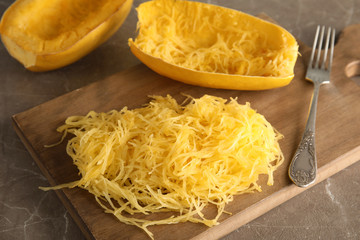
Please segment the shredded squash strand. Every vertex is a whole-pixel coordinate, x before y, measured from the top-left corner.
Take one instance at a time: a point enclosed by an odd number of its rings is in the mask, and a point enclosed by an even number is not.
[[[126,107],[119,111],[104,113],[89,112],[86,116],[72,116],[66,119],[65,124],[58,128],[59,132],[69,133],[75,136],[67,143],[67,153],[71,156],[81,175],[81,179],[74,182],[44,189],[45,190],[77,186],[85,189],[94,195],[100,206],[117,217],[123,223],[134,225],[142,229],[153,239],[152,233],[147,228],[152,225],[169,224],[187,221],[213,226],[217,224],[226,204],[232,201],[234,195],[256,191],[262,191],[257,181],[260,174],[268,174],[268,185],[273,185],[273,172],[284,160],[278,141],[282,137],[263,116],[251,108],[249,103],[242,105],[235,99],[226,100],[221,98],[207,95],[197,99],[188,96],[184,103],[179,104],[169,95],[165,97],[153,96],[151,101],[143,107],[128,111]],[[173,216],[154,220],[145,219],[144,215],[165,211],[174,212]],[[202,211],[209,205],[217,205],[217,216],[207,217]]]

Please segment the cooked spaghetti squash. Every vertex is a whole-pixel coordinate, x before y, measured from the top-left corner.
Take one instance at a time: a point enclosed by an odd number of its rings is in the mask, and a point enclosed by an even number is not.
[[[2,41],[10,54],[27,68],[32,71],[46,71],[56,69],[65,66],[78,60],[93,50],[104,42],[117,31],[127,16],[131,8],[133,0],[17,0],[7,9],[2,17],[0,24],[0,32]]]
[[[227,100],[217,97],[206,95],[197,99],[189,97],[184,104],[179,104],[171,97],[153,96],[153,100],[144,107],[130,110],[125,107],[119,111],[114,110],[106,113],[89,112],[86,116],[72,116],[66,119],[65,124],[57,129],[61,132],[73,134],[67,145],[67,153],[73,160],[79,171],[81,178],[77,181],[51,188],[42,189],[57,189],[65,187],[81,187],[93,194],[99,204],[108,213],[114,214],[121,222],[137,226],[153,237],[148,227],[152,225],[167,224],[189,221],[210,226],[216,225],[227,204],[232,201],[234,195],[262,190],[257,182],[260,174],[268,175],[268,185],[274,184],[273,173],[284,160],[278,141],[282,137],[263,116],[251,108],[249,104],[241,105],[235,99]],[[155,217],[151,220],[146,220],[143,216],[165,211],[174,212],[173,216],[164,218]],[[205,216],[204,211],[208,205],[217,205],[218,212],[214,217]]]
[[[176,80],[191,84],[207,87],[246,90],[256,90],[280,87],[288,84],[294,76],[294,67],[298,53],[298,45],[294,37],[284,29],[277,25],[235,10],[204,3],[178,0],[153,0],[142,4],[137,8],[138,14],[138,34],[135,40],[129,38],[129,44],[132,52],[145,64],[160,74]]]

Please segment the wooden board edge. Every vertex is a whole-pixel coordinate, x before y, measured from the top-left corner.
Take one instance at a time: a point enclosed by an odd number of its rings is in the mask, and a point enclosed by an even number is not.
[[[68,98],[72,96],[81,94],[82,92],[86,92],[88,89],[101,84],[110,81],[114,78],[118,77],[119,76],[125,76],[129,73],[136,71],[148,69],[150,69],[143,64],[144,63],[139,63],[129,68],[105,77],[102,79],[92,82],[78,88],[76,88],[58,96],[56,96],[39,104],[12,115],[12,119],[14,123],[15,120],[16,125],[13,126],[17,127],[21,132],[21,128],[18,125],[16,120],[17,116],[21,116],[24,114],[29,113],[42,106],[46,106],[47,104],[51,104],[64,98]]]
[[[36,163],[42,173],[50,184],[51,186],[55,186],[56,185],[55,181],[47,171],[39,159],[39,157],[36,153],[32,146],[27,139],[21,129],[16,118],[17,116],[16,114],[12,116],[12,124],[14,128],[16,133],[21,140],[25,147],[28,151],[33,159]],[[80,216],[77,212],[75,208],[62,190],[55,190],[55,192],[58,197],[75,222],[80,229],[84,235],[86,239],[91,240],[95,240],[91,232]]]
[[[205,231],[190,240],[215,240],[225,236],[239,228],[282,204],[310,188],[332,176],[360,160],[360,145],[351,151],[340,156],[333,161],[319,168],[316,182],[312,185],[306,188],[297,187],[296,185],[292,184],[271,195],[241,212],[232,216],[220,224]]]

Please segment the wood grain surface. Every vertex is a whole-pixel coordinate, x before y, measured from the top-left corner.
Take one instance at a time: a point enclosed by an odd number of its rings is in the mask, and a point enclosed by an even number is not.
[[[275,183],[273,187],[266,186],[266,177],[261,177],[259,181],[264,191],[258,193],[239,195],[226,208],[232,215],[224,214],[220,220],[221,224],[210,229],[202,224],[184,223],[173,225],[153,226],[148,229],[154,233],[156,239],[216,239],[234,230],[307,189],[297,187],[288,179],[288,168],[292,157],[300,140],[305,124],[313,87],[311,83],[304,80],[306,62],[309,55],[309,48],[301,44],[300,53],[295,69],[295,77],[289,85],[281,88],[264,91],[231,91],[197,87],[180,83],[158,75],[143,65],[139,65],[106,79],[94,83],[13,116],[15,130],[52,186],[78,179],[78,171],[65,151],[66,142],[50,149],[43,146],[59,141],[61,137],[56,128],[61,125],[68,116],[86,114],[91,110],[103,112],[128,106],[130,108],[140,107],[149,101],[148,95],[164,95],[169,94],[179,100],[183,98],[182,93],[198,97],[209,94],[226,98],[237,97],[239,103],[250,102],[251,106],[267,118],[272,125],[286,137],[280,143],[285,156],[285,162],[274,174]],[[333,67],[330,84],[321,87],[317,113],[316,140],[318,163],[318,175],[316,184],[360,159],[360,87],[349,78],[358,73],[360,53],[360,24],[346,27],[338,38],[338,42],[335,48]],[[136,227],[123,224],[110,214],[106,214],[97,204],[94,197],[81,188],[57,190],[58,195],[88,239],[108,240],[113,239],[146,239],[146,234]],[[211,215],[214,209],[208,208],[206,213]]]

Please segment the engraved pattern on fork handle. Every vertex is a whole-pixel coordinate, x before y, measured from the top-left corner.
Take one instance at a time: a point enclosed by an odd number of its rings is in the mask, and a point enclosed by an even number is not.
[[[289,169],[289,177],[297,186],[302,187],[306,187],[314,182],[316,178],[317,167],[317,163],[315,147],[315,127],[317,104],[319,92],[320,84],[314,83],[314,91],[312,97],[308,118],[304,133],[294,156],[291,162]]]
[[[317,167],[315,151],[315,135],[313,131],[307,130],[304,135],[296,152],[291,163],[289,170],[289,175],[292,180],[296,185],[301,187],[305,187],[314,182],[316,177],[316,169]]]

